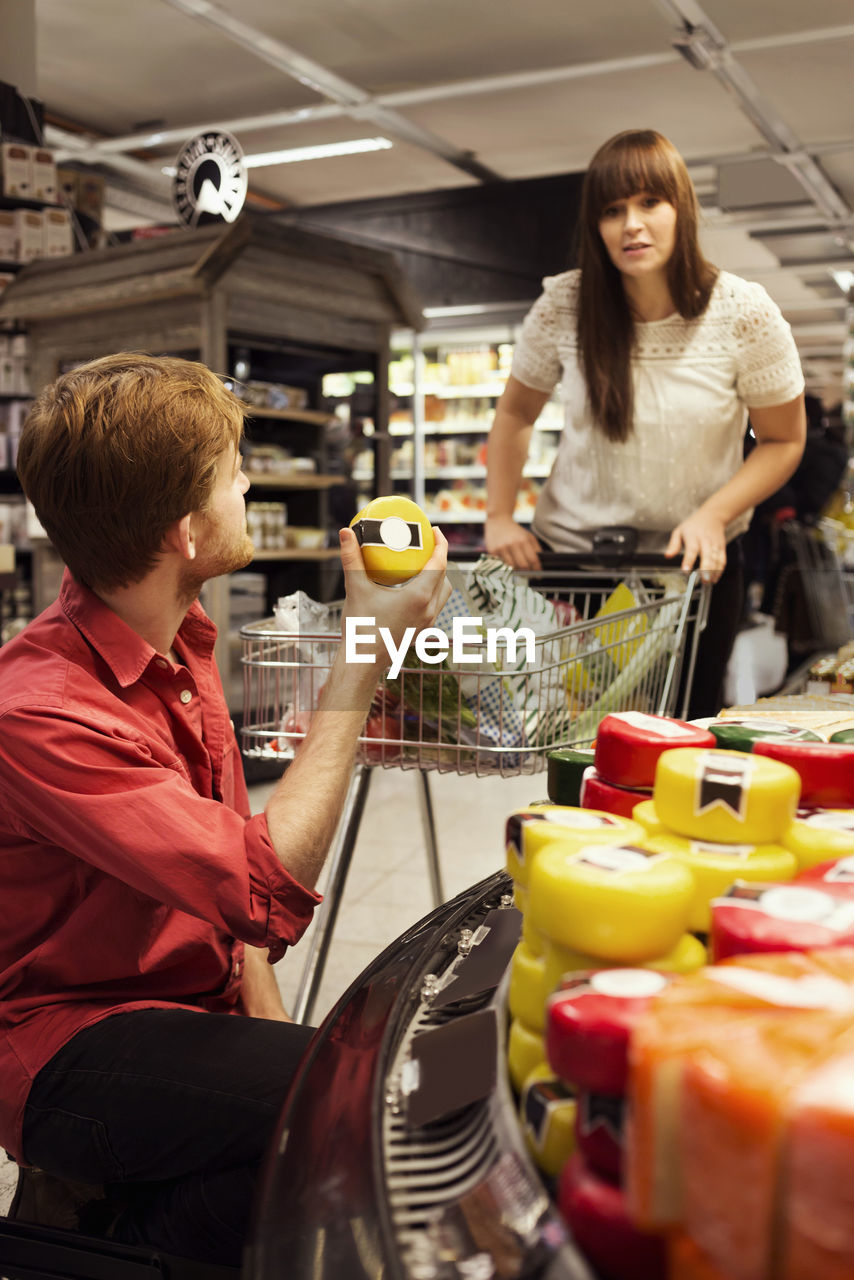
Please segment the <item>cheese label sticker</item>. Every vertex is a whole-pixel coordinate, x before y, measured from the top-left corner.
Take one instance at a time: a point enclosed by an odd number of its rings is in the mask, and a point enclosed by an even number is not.
[[[688,736],[693,736],[693,729],[663,717],[658,717],[635,711],[628,711],[620,713],[613,713],[613,718],[652,734],[668,738],[676,738]]]
[[[816,829],[845,831],[854,833],[854,810],[826,810],[812,812],[802,818],[797,819]]]
[[[575,1101],[575,1094],[559,1079],[550,1077],[534,1081],[525,1087],[521,1108],[525,1128],[530,1132],[537,1150],[541,1151],[547,1137],[552,1113],[556,1110]]]
[[[709,967],[705,972],[707,977],[725,986],[779,1007],[847,1011],[854,1010],[854,993],[847,983],[827,975],[809,975],[798,978],[791,978],[767,972],[727,965]]]
[[[690,841],[689,846],[690,853],[698,856],[721,857],[731,857],[743,859],[749,858],[756,850],[756,845],[729,844],[718,842]]]
[[[423,549],[422,529],[420,523],[406,521],[399,516],[389,516],[382,519],[364,518],[356,523],[353,527],[360,545],[367,546],[381,546],[393,551],[400,551],[412,549]]]
[[[622,1145],[622,1140],[624,1121],[624,1097],[593,1093],[584,1090],[579,1099],[578,1123],[581,1134],[586,1137],[598,1128],[603,1128],[618,1145]]]
[[[725,756],[717,756],[711,753],[703,753],[697,760],[695,803],[695,812],[698,816],[720,807],[728,811],[737,819],[745,820],[750,778],[756,767],[756,760],[746,755],[741,759]]]
[[[642,998],[655,996],[668,985],[668,979],[661,973],[652,970],[625,968],[599,971],[593,974],[589,982],[591,989],[602,995],[618,998]]]
[[[850,856],[839,859],[824,874],[822,878],[827,882],[848,883],[854,881],[854,857]]]
[[[651,866],[665,856],[634,845],[607,845],[588,846],[578,852],[569,859],[573,864],[587,865],[614,874],[622,874],[649,870]]]

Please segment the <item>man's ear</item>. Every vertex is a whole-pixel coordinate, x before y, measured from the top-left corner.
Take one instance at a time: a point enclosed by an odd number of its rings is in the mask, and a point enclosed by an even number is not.
[[[193,526],[192,514],[188,513],[168,527],[164,536],[164,549],[174,551],[188,560],[195,559],[197,551],[194,524]]]

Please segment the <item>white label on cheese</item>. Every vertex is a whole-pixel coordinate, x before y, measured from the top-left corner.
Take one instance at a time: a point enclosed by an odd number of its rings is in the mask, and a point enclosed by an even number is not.
[[[634,872],[647,871],[652,864],[660,860],[664,855],[651,853],[635,846],[621,845],[586,846],[570,857],[569,861],[576,863],[584,863],[615,874]]]
[[[830,976],[810,975],[795,979],[775,974],[734,966],[723,966],[706,969],[706,975],[721,984],[754,996],[776,1006],[807,1009],[854,1010],[854,993],[848,984]]]
[[[677,738],[687,736],[693,736],[691,729],[667,719],[653,716],[635,711],[628,711],[621,713],[613,713],[613,718],[650,733],[654,733],[660,736]]]
[[[759,900],[763,911],[776,919],[804,923],[824,923],[838,905],[836,900],[819,890],[796,886],[782,886],[770,889],[764,892]]]
[[[756,850],[756,845],[729,844],[718,842],[691,841],[689,847],[691,853],[702,856],[729,856],[748,859]]]
[[[820,829],[831,830],[849,831],[854,832],[854,810],[825,810],[812,813],[802,819],[806,825]]]
[[[650,997],[657,994],[667,986],[667,979],[661,974],[652,970],[634,969],[615,969],[595,972],[590,979],[590,986],[597,992],[606,996],[627,998],[636,997]]]
[[[569,809],[563,814],[554,814],[548,813],[544,815],[548,821],[563,827],[586,830],[624,827],[623,822],[618,817],[590,810],[578,809]]]

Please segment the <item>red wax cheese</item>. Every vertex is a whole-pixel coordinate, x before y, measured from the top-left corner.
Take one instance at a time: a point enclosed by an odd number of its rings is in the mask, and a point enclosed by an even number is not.
[[[593,764],[599,776],[606,781],[622,787],[652,789],[657,761],[663,751],[679,747],[712,748],[716,746],[715,738],[708,730],[681,720],[632,711],[606,715],[598,726]]]
[[[584,771],[581,784],[580,803],[582,808],[587,809],[605,811],[630,819],[637,804],[652,799],[652,790],[642,788],[630,788],[617,785],[605,779],[593,766]]]
[[[854,894],[832,893],[830,883],[823,888],[816,884],[806,883],[770,885],[737,881],[724,895],[713,902],[710,940],[712,959],[717,962],[731,956],[767,952],[807,951],[833,947],[854,945]]]
[[[621,1096],[605,1095],[584,1091],[578,1094],[575,1116],[575,1136],[578,1149],[590,1169],[601,1176],[616,1183],[621,1181],[623,1163],[625,1099]]]
[[[592,1264],[601,1280],[666,1280],[667,1272],[666,1248],[662,1237],[645,1234],[634,1225],[627,1212],[626,1199],[621,1188],[593,1173],[577,1153],[566,1164],[559,1180],[557,1198],[558,1208],[569,1226],[576,1242]]]
[[[799,873],[794,883],[811,885],[815,887],[826,887],[829,891],[839,893],[849,892],[854,894],[854,856],[849,856],[831,860],[813,866]]]
[[[619,1095],[625,1091],[628,1073],[628,1049],[631,1030],[654,996],[663,990],[669,980],[667,976],[649,969],[628,969],[622,968],[586,973],[565,981],[563,988],[548,999],[546,1042],[548,1061],[558,1076],[578,1088],[598,1094]]]
[[[801,779],[801,804],[806,807],[825,808],[847,808],[854,805],[854,744],[831,743],[822,741],[800,741],[784,738],[767,738],[754,743],[753,754],[769,757],[795,768]]]

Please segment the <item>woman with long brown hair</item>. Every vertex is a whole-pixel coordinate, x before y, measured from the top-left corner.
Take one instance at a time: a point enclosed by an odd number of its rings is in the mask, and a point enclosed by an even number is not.
[[[713,267],[699,250],[697,198],[681,155],[667,139],[653,130],[621,132],[596,151],[583,183],[578,234],[578,269],[544,279],[544,290],[524,321],[507,384],[498,404],[488,443],[486,548],[518,569],[538,570],[540,550],[585,551],[595,530],[616,525],[636,528],[639,551],[665,552],[687,573],[696,565],[714,588],[708,625],[702,638],[690,715],[709,715],[719,711],[724,672],[741,613],[743,592],[739,538],[748,526],[753,506],[779,488],[797,467],[805,441],[804,380],[790,328],[763,287]],[[538,501],[531,532],[516,523],[513,514],[533,426],[559,381],[565,416],[557,458]],[[745,461],[742,451],[748,412],[757,445]]]

